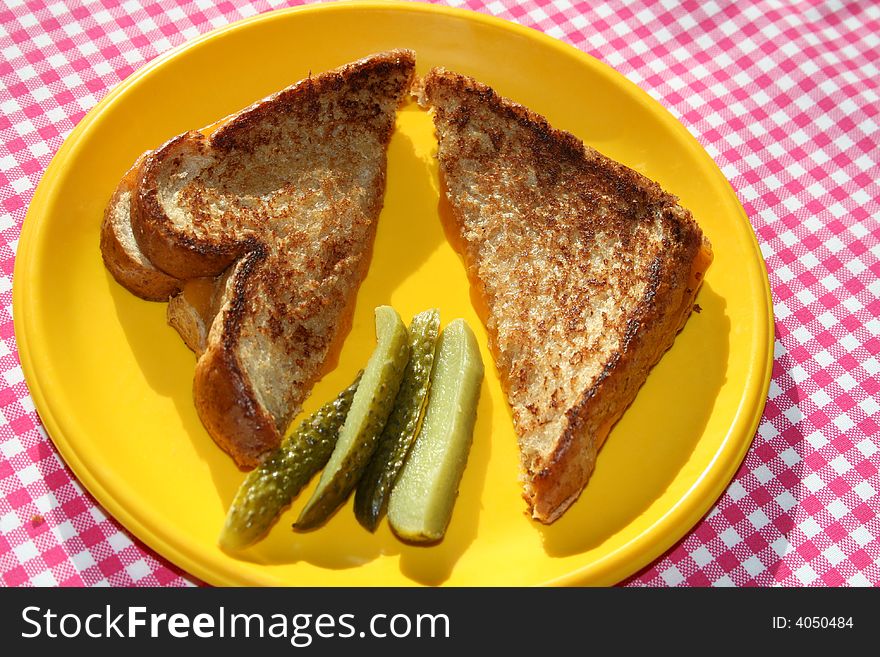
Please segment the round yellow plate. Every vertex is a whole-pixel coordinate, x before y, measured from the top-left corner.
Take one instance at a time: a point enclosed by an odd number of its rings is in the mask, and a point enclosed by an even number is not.
[[[701,518],[725,488],[750,444],[763,409],[772,358],[772,310],[765,270],[752,229],[725,178],[692,136],[654,100],[607,66],[541,33],[477,14],[425,4],[325,4],[258,16],[196,39],[130,76],[85,117],[63,145],[37,189],[22,232],[14,280],[14,317],[22,364],[39,414],[62,456],[95,498],[136,536],[176,564],[209,583],[261,585],[463,585],[612,584],[633,573],[664,552]],[[372,536],[355,522],[349,503],[322,530],[295,535],[288,528],[311,489],[306,489],[266,540],[235,559],[219,550],[215,541],[241,474],[203,431],[190,398],[194,358],[165,320],[165,304],[142,302],[115,283],[102,264],[98,244],[102,212],[118,180],[138,154],[181,132],[206,125],[304,77],[394,46],[415,49],[420,73],[438,64],[471,75],[549,118],[551,123],[661,183],[691,209],[715,247],[715,259],[698,299],[702,312],[693,315],[602,449],[592,481],[576,504],[552,527],[537,525],[525,515],[518,480],[518,454],[509,411],[488,351],[485,333],[471,305],[465,269],[446,240],[438,215],[436,145],[429,116],[412,104],[402,109],[389,154],[387,191],[371,268],[358,296],[354,326],[344,346],[337,369],[317,385],[304,410],[311,411],[347,384],[374,348],[373,308],[390,303],[406,318],[427,307],[439,307],[443,323],[464,316],[479,335],[487,368],[472,451],[448,534],[441,544],[429,548],[404,545],[384,525]]]

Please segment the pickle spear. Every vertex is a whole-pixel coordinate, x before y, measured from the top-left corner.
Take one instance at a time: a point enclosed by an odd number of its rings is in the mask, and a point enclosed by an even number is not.
[[[403,540],[418,543],[436,542],[442,539],[450,521],[460,482],[470,450],[484,368],[475,336],[464,320],[458,319],[450,323],[440,335],[425,416],[420,432],[392,490],[388,507],[388,517],[391,528]]]
[[[417,434],[422,413],[428,394],[439,328],[439,312],[434,308],[414,316],[409,328],[410,356],[394,406],[379,441],[379,445],[357,486],[354,501],[354,512],[361,525],[373,533],[386,512],[391,490],[408,455]]]
[[[283,511],[308,482],[328,461],[336,443],[339,431],[346,418],[361,376],[360,372],[354,382],[334,399],[323,406],[297,426],[265,460],[248,474],[240,486],[229,510],[218,542],[223,549],[232,551],[245,548],[263,538]]]
[[[367,364],[331,457],[322,474],[316,489],[293,526],[294,530],[303,531],[314,529],[324,524],[349,496],[377,447],[380,436],[394,404],[409,357],[409,339],[407,330],[397,312],[389,306],[380,306],[375,310],[377,339],[378,343]]]

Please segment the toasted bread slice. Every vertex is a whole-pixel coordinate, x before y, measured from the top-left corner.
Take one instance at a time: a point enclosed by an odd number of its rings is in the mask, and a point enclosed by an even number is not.
[[[215,278],[197,278],[184,282],[182,291],[169,301],[167,309],[167,320],[169,325],[176,329],[186,345],[199,357],[203,354],[207,346],[208,334],[214,318],[224,300],[226,285],[225,275]]]
[[[439,144],[439,159],[451,229],[482,302],[492,352],[510,405],[521,452],[525,497],[533,518],[546,523],[554,522],[575,501],[592,474],[599,448],[688,317],[702,277],[711,260],[711,248],[690,213],[656,183],[589,148],[572,135],[552,128],[543,118],[468,77],[436,68],[425,77],[421,100],[432,107]]]
[[[169,303],[168,319],[198,356],[194,385],[195,404],[208,433],[243,467],[252,467],[276,445],[349,327],[357,290],[367,270],[385,187],[386,151],[393,129],[396,109],[408,93],[414,71],[414,53],[402,50],[377,54],[325,73],[314,75],[203,130],[184,133],[147,155],[138,173],[131,225],[138,245],[149,262],[172,277],[186,282],[183,292]]]
[[[100,245],[104,264],[118,282],[139,297],[152,301],[166,301],[181,290],[181,281],[156,268],[142,252],[134,236],[132,226],[132,210],[137,178],[145,156],[141,156],[121,180],[113,194],[105,212],[102,224]]]

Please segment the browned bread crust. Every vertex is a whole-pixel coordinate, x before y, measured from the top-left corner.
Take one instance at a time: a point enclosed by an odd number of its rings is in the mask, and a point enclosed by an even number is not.
[[[425,77],[421,101],[433,108],[445,197],[471,279],[480,293],[492,351],[512,411],[522,457],[523,493],[533,518],[552,523],[575,501],[591,476],[599,448],[690,314],[703,273],[711,260],[711,248],[690,213],[656,183],[588,147],[571,134],[552,128],[545,118],[501,96],[476,80],[437,68]]]
[[[157,267],[182,280],[219,274],[252,245],[246,241],[253,235],[252,226],[242,222],[238,216],[232,221],[213,221],[204,208],[211,200],[205,199],[199,185],[188,184],[179,192],[182,198],[170,200],[164,205],[160,200],[160,191],[183,176],[194,177],[188,169],[202,162],[216,162],[223,155],[214,156],[207,137],[199,131],[190,131],[172,139],[147,157],[138,180],[138,197],[132,222],[134,233],[145,256]],[[170,205],[179,216],[176,225],[168,214]]]
[[[278,445],[290,416],[283,415],[281,408],[277,419],[267,408],[247,371],[244,361],[251,355],[242,352],[241,327],[248,312],[246,298],[251,276],[259,264],[265,261],[265,252],[260,249],[250,252],[235,265],[235,269],[226,282],[226,308],[219,313],[217,329],[212,325],[207,347],[197,362],[194,383],[194,397],[197,411],[207,430],[222,448],[231,454],[239,465],[250,467],[257,464],[264,454]],[[290,364],[280,360],[269,367],[281,368]],[[299,397],[304,397],[304,393],[297,391]]]
[[[142,155],[120,181],[110,200],[104,214],[101,229],[100,246],[103,260],[107,268],[118,282],[139,297],[152,301],[166,301],[180,290],[181,281],[156,268],[142,252],[133,233],[131,216],[138,174],[144,158]]]
[[[348,329],[358,287],[366,273],[384,193],[386,156],[397,108],[409,90],[414,72],[414,53],[402,50],[381,53],[309,78],[203,130],[183,133],[148,155],[138,173],[131,228],[147,261],[186,284],[169,305],[168,319],[198,356],[193,395],[201,420],[215,441],[242,467],[253,467],[276,445],[307,394],[333,358],[333,349]],[[203,290],[191,296],[194,279]]]

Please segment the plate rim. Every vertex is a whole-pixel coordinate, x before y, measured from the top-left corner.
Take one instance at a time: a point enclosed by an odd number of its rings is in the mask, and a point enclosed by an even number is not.
[[[26,311],[33,296],[22,284],[35,269],[41,211],[51,205],[58,193],[52,183],[63,173],[65,164],[83,137],[121,95],[155,70],[185,52],[231,33],[262,22],[282,20],[295,13],[370,11],[440,14],[477,22],[519,34],[580,61],[623,88],[656,116],[677,139],[712,165],[707,168],[748,230],[750,245],[761,268],[762,298],[755,303],[765,311],[764,323],[756,321],[755,343],[765,351],[754,358],[728,432],[708,465],[675,504],[625,544],[596,560],[536,585],[580,585],[588,573],[600,585],[616,583],[639,572],[683,538],[715,504],[730,483],[751,445],[761,421],[771,379],[775,336],[772,295],[767,272],[755,231],[733,188],[711,156],[662,103],[618,71],[592,55],[536,29],[475,11],[433,4],[384,2],[372,0],[308,5],[272,10],[218,27],[169,49],[118,83],[76,125],[51,160],[35,190],[21,228],[13,273],[12,302],[14,330],[25,382],[48,435],[66,464],[96,502],[139,540],[191,576],[215,585],[276,584],[273,579],[215,570],[186,553],[154,527],[149,527],[117,500],[91,468],[83,462],[58,424],[34,361],[31,342],[30,315]],[[740,440],[731,440],[734,435],[748,436]]]

